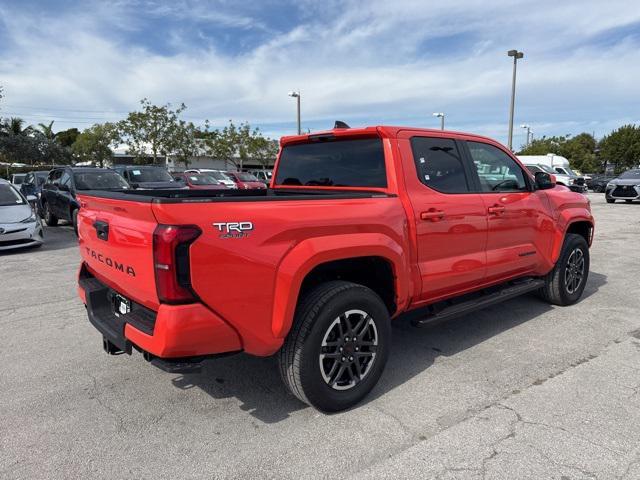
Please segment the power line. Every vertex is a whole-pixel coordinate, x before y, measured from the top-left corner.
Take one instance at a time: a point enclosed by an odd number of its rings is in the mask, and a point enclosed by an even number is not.
[[[95,113],[102,113],[106,111],[104,109],[100,110],[74,109],[64,108],[54,107],[56,108],[28,106],[24,105],[6,104],[6,103],[2,105],[12,108],[21,109],[27,109],[39,111],[63,111],[72,112]],[[126,114],[130,112],[121,111],[117,111],[111,110],[107,112],[109,113]]]

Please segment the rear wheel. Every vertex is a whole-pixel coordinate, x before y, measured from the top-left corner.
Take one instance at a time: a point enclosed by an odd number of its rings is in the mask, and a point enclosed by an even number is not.
[[[588,244],[583,236],[575,234],[567,234],[562,249],[560,256],[554,268],[545,278],[545,286],[540,289],[539,294],[548,302],[556,305],[565,306],[576,303],[582,295],[588,278],[590,260]]]
[[[48,202],[44,202],[43,206],[45,223],[49,226],[56,226],[58,223],[58,218],[52,213],[49,205]]]
[[[332,281],[320,285],[303,296],[297,308],[292,329],[279,353],[280,372],[284,382],[295,396],[302,401],[326,412],[340,411],[350,407],[362,400],[376,384],[383,371],[389,353],[391,332],[389,314],[385,305],[376,293],[364,286],[344,281]]]

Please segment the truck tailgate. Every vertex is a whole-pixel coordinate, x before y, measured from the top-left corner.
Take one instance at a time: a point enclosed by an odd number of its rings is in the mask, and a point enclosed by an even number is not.
[[[91,273],[114,290],[123,294],[136,302],[154,310],[158,309],[159,303],[156,290],[153,260],[153,233],[157,225],[150,202],[116,200],[91,196],[78,195],[81,205],[78,216],[78,228],[80,251],[83,259]]]

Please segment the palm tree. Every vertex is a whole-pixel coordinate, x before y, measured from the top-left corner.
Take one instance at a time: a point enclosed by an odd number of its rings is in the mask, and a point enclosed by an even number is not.
[[[40,128],[40,132],[49,140],[53,140],[55,137],[55,135],[52,129],[54,122],[55,121],[51,121],[48,125],[41,123],[37,124]]]
[[[34,129],[30,126],[23,128],[24,123],[25,123],[23,119],[16,117],[11,118],[3,120],[5,121],[0,125],[0,132],[10,135],[21,136],[27,135]]]

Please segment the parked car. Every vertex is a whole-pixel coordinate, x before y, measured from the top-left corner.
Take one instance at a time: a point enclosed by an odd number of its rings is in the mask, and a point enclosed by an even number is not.
[[[535,175],[538,172],[544,172],[553,175],[556,179],[556,184],[558,185],[565,186],[571,190],[578,193],[587,193],[587,188],[585,184],[580,184],[576,183],[576,178],[563,174],[559,173],[553,168],[543,164],[525,164],[526,168]]]
[[[600,193],[604,192],[607,184],[616,177],[614,175],[596,174],[591,175],[591,179],[586,181],[587,187],[595,192]]]
[[[605,198],[608,203],[615,203],[617,199],[624,200],[628,203],[640,199],[640,169],[632,169],[623,173],[609,182],[606,186],[605,193]]]
[[[184,171],[187,173],[205,173],[212,176],[217,180],[225,185],[229,188],[236,189],[237,187],[236,183],[227,175],[227,173],[219,170],[209,169],[189,169]]]
[[[201,173],[182,173],[180,174],[174,174],[174,179],[186,185],[190,189],[215,190],[217,189],[228,190],[228,187],[222,183],[213,176],[209,174]]]
[[[273,173],[272,170],[249,170],[248,173],[250,173],[254,175],[259,180],[267,185],[269,185],[271,181]]]
[[[229,176],[235,183],[238,189],[265,189],[267,186],[256,177],[252,174],[245,172],[226,172],[227,176]]]
[[[129,183],[132,188],[145,190],[150,189],[184,189],[186,186],[175,180],[164,167],[155,165],[116,165],[113,169],[118,173]]]
[[[43,228],[40,219],[32,208],[24,195],[12,184],[5,180],[0,179],[0,251],[18,248],[29,247],[39,247],[44,243]]]
[[[325,412],[346,409],[361,400],[378,381],[390,352],[390,319],[411,311],[416,325],[428,325],[528,292],[537,291],[547,303],[567,306],[579,301],[587,280],[594,220],[586,197],[566,189],[555,188],[552,176],[545,172],[529,173],[507,148],[488,138],[460,133],[383,126],[357,129],[341,129],[283,138],[271,189],[228,192],[185,191],[181,192],[84,193],[78,221],[82,261],[79,271],[79,294],[108,354],[131,353],[134,348],[155,365],[172,372],[194,369],[207,356],[240,351],[259,356],[278,355],[282,379],[296,397]]]
[[[84,190],[100,190],[123,191],[131,188],[127,182],[117,173],[111,169],[83,167],[67,167],[54,168],[49,174],[46,181],[42,187],[39,209],[43,218],[48,226],[56,226],[59,220],[69,221],[77,233],[77,216],[80,205],[77,196],[78,192]]]
[[[20,173],[16,174],[12,174],[11,181],[12,184],[15,185],[21,185],[26,175],[25,173]]]

